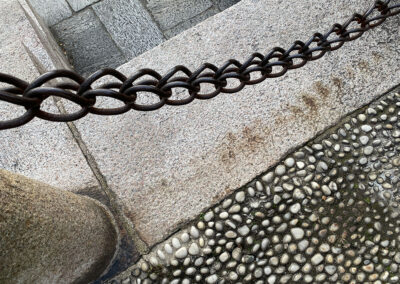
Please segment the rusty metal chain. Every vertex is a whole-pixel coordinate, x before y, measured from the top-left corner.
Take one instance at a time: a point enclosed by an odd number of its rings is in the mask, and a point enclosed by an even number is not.
[[[46,73],[30,83],[9,75],[0,73],[0,82],[11,86],[0,90],[0,100],[12,104],[25,107],[25,113],[15,119],[0,121],[0,130],[18,127],[27,123],[36,117],[49,121],[64,122],[70,122],[81,118],[89,113],[101,115],[116,115],[125,113],[132,109],[140,111],[150,111],[158,109],[165,105],[185,105],[196,99],[204,100],[213,98],[221,93],[234,93],[242,90],[245,86],[259,83],[268,78],[283,76],[288,70],[300,68],[308,62],[321,58],[326,52],[339,49],[346,42],[352,41],[360,37],[365,32],[382,24],[387,18],[400,14],[400,4],[395,4],[390,0],[376,1],[373,6],[363,14],[354,14],[343,24],[334,24],[330,30],[324,34],[316,33],[306,42],[296,41],[288,50],[278,47],[274,48],[267,54],[254,53],[243,64],[234,59],[228,60],[221,68],[207,62],[194,72],[183,66],[176,66],[163,76],[151,69],[142,69],[132,76],[128,77],[117,71],[109,68],[101,70],[93,74],[86,79],[73,71],[65,70],[57,70]],[[60,114],[49,113],[41,109],[43,101],[52,96],[62,98],[70,101],[80,106],[80,110],[72,113]],[[95,106],[97,97],[108,97],[122,102],[123,106],[112,108],[99,108]],[[139,94],[146,93],[156,97],[158,101],[154,103],[140,103]],[[92,84],[106,76],[111,76],[118,80],[93,88]],[[186,98],[174,98],[174,92],[177,88],[186,89]],[[208,93],[202,93],[202,84],[209,84],[213,87],[213,91]],[[57,84],[53,87],[45,86],[60,78],[71,81]],[[234,79],[239,84],[234,87],[228,87],[228,79]],[[177,73],[183,73],[183,76],[176,76]]]

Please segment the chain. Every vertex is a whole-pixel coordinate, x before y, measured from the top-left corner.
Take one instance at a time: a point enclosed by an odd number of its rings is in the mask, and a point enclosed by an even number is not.
[[[151,69],[143,69],[128,78],[117,70],[109,68],[103,69],[93,74],[86,79],[73,71],[65,70],[57,70],[45,73],[29,84],[22,80],[6,74],[0,73],[0,82],[11,86],[0,90],[0,101],[24,107],[26,111],[21,116],[10,120],[0,121],[0,130],[18,127],[27,123],[36,117],[49,121],[64,122],[76,121],[90,113],[100,115],[120,115],[133,109],[140,111],[152,111],[160,108],[165,105],[185,105],[196,99],[203,100],[210,99],[221,93],[237,93],[247,85],[257,84],[268,78],[282,77],[288,70],[300,68],[310,61],[316,60],[324,56],[326,52],[336,50],[343,46],[345,42],[352,41],[362,36],[367,31],[380,25],[388,18],[400,14],[400,4],[391,4],[392,0],[375,1],[374,5],[363,14],[354,14],[343,24],[334,24],[330,30],[324,34],[316,33],[306,42],[296,41],[288,50],[278,47],[274,48],[267,54],[254,53],[243,64],[236,60],[230,59],[219,68],[212,64],[206,63],[193,72],[184,66],[176,66],[163,76]],[[43,101],[52,96],[63,98],[80,106],[80,110],[72,113],[60,114],[49,113],[41,109]],[[107,97],[120,101],[124,105],[114,108],[99,108],[95,106],[97,97]],[[157,102],[140,103],[139,94],[147,93],[156,96]],[[117,79],[112,82],[104,84],[96,88],[92,88],[92,84],[106,76],[111,76]],[[185,98],[173,98],[176,88],[187,89]],[[212,86],[212,92],[202,94],[202,84],[208,84]],[[51,80],[69,79],[69,82],[57,83],[52,87],[48,87]],[[228,86],[228,79],[236,80],[238,86],[232,87]],[[185,76],[175,76],[182,72]]]

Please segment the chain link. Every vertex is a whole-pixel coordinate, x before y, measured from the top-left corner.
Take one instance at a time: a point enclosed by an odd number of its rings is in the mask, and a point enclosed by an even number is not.
[[[363,14],[354,14],[343,24],[334,24],[326,34],[316,33],[306,42],[297,41],[287,50],[280,47],[273,48],[268,54],[253,53],[243,64],[234,59],[228,60],[221,68],[207,62],[194,72],[183,66],[176,66],[164,76],[151,69],[143,69],[128,78],[117,70],[109,68],[103,69],[93,74],[86,79],[73,71],[65,70],[57,70],[46,73],[30,83],[9,75],[0,73],[0,82],[11,86],[0,90],[0,101],[24,107],[26,111],[20,116],[11,120],[0,121],[0,130],[18,127],[27,123],[36,117],[49,121],[64,122],[76,121],[90,113],[100,115],[119,115],[131,110],[146,111],[156,110],[166,105],[185,105],[196,99],[203,100],[210,99],[221,93],[237,93],[247,85],[257,84],[268,78],[274,78],[282,76],[289,70],[300,68],[310,61],[316,60],[324,56],[326,52],[336,50],[343,46],[345,42],[352,41],[362,36],[365,32],[382,24],[387,18],[400,14],[400,4],[391,4],[391,0],[375,1],[374,5]],[[49,113],[41,109],[43,101],[52,96],[63,98],[80,106],[80,110],[72,113],[62,114]],[[100,108],[95,106],[98,97],[107,97],[122,102],[123,106],[112,108]],[[92,89],[92,85],[104,76],[111,76],[117,80]],[[152,103],[141,103],[138,94],[149,93],[149,97],[156,96],[158,102]],[[186,89],[186,97],[178,99],[172,97],[177,89]],[[68,82],[59,83],[49,88],[50,81],[58,79],[69,79]],[[202,93],[202,84],[211,85],[213,90],[208,93]],[[237,86],[229,87],[228,80],[237,81]],[[185,75],[177,77],[178,73]]]

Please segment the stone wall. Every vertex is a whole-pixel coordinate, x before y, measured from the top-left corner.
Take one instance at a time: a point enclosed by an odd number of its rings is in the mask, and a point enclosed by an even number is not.
[[[92,0],[56,0],[50,5],[48,1],[40,0],[29,0],[32,6],[50,28],[65,51],[75,69],[85,75],[104,67],[116,67],[124,63],[157,45],[240,1],[238,0],[105,0],[100,1]]]

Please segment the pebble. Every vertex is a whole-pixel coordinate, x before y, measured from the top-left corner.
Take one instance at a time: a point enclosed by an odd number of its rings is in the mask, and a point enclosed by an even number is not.
[[[298,243],[298,247],[300,251],[304,251],[308,248],[309,244],[309,241],[307,240],[303,240]]]
[[[250,230],[246,225],[241,227],[238,229],[239,234],[243,236],[247,236],[250,231]]]
[[[205,279],[206,281],[206,283],[211,284],[217,283],[218,279],[218,276],[215,274],[209,276]]]
[[[290,209],[289,209],[291,213],[296,214],[300,211],[301,207],[302,206],[298,203],[295,204],[294,203],[291,207],[290,205]]]
[[[319,253],[318,253],[314,255],[311,259],[312,264],[315,265],[319,265],[324,259],[324,257]]]
[[[316,168],[318,172],[323,172],[328,170],[328,166],[324,161],[320,161],[320,163],[319,161]]]
[[[235,197],[235,200],[240,203],[244,202],[245,198],[245,193],[242,191],[241,191],[237,193]]]
[[[296,240],[301,240],[304,236],[304,230],[300,228],[293,228],[292,227],[291,232],[293,236]]]
[[[285,163],[285,165],[289,168],[293,167],[295,164],[295,160],[292,158],[290,157],[286,159],[284,163]]]
[[[286,167],[283,165],[278,165],[275,170],[275,174],[279,176],[281,176],[285,174],[286,172]]]
[[[372,129],[373,128],[369,125],[362,125],[361,128],[361,130],[367,133],[369,133]]]
[[[229,260],[230,256],[229,253],[225,252],[223,253],[219,256],[219,260],[223,263],[224,263]]]
[[[183,259],[184,258],[188,255],[188,251],[187,251],[186,247],[183,247],[179,249],[175,252],[175,257],[179,259]]]
[[[192,243],[190,246],[188,252],[189,250],[189,254],[194,255],[198,255],[200,252],[200,250],[197,244],[198,243]]]
[[[288,270],[290,273],[294,273],[298,271],[300,268],[300,266],[298,264],[294,263],[293,263],[289,266]]]
[[[371,146],[367,146],[368,147],[365,147],[363,152],[365,153],[363,154],[368,156],[372,154],[373,152],[373,147]]]

